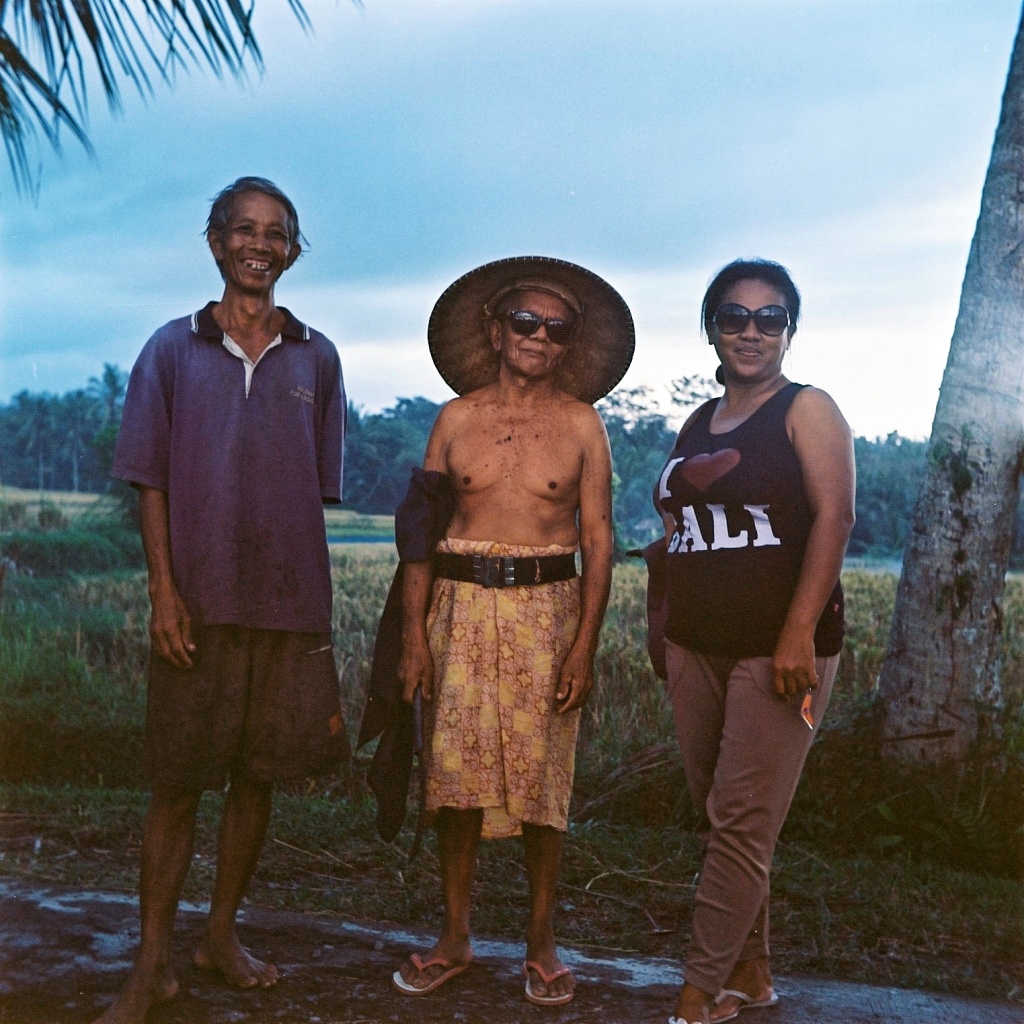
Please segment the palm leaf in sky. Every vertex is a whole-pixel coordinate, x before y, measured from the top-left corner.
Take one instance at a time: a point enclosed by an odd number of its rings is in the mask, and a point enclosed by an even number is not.
[[[251,26],[255,0],[244,3],[239,0],[0,0],[0,131],[17,188],[31,187],[38,177],[33,165],[40,139],[59,150],[64,132],[89,149],[86,127],[89,87],[101,89],[111,110],[120,110],[121,87],[127,83],[144,95],[152,94],[154,80],[170,85],[176,72],[203,65],[218,75],[244,76],[247,62],[260,69],[263,60]],[[287,0],[303,28],[311,27],[301,0]]]

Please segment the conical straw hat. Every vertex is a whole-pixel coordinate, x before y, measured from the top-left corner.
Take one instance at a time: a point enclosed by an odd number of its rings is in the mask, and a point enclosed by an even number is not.
[[[634,326],[628,306],[615,289],[597,275],[573,263],[549,257],[527,256],[498,260],[479,267],[461,277],[446,289],[434,306],[428,325],[428,341],[432,359],[442,377],[457,394],[463,395],[496,381],[501,355],[492,346],[486,329],[496,301],[513,289],[543,290],[559,297],[581,316],[582,326],[578,337],[571,343],[557,372],[556,383],[562,391],[591,404],[608,394],[622,378],[631,363],[635,344]]]

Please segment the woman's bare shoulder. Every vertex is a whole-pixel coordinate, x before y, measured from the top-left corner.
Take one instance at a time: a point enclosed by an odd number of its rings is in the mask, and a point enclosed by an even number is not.
[[[787,420],[793,429],[830,430],[850,434],[850,428],[838,405],[826,391],[813,386],[805,386],[796,395],[787,414]]]
[[[832,413],[842,416],[837,404],[827,391],[812,385],[805,385],[795,396],[790,409],[797,413],[804,412],[811,414],[825,414]]]

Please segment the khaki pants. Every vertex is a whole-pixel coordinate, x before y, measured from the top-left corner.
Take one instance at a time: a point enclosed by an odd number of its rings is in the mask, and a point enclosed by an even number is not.
[[[814,732],[799,715],[801,697],[781,698],[774,692],[771,657],[734,658],[700,655],[667,641],[668,688],[689,791],[704,820],[706,851],[695,902],[691,942],[686,965],[686,981],[713,995],[720,990],[737,962],[768,956],[769,873],[775,845],[790,806],[808,750],[827,707],[840,656],[816,659],[819,684],[813,699]]]

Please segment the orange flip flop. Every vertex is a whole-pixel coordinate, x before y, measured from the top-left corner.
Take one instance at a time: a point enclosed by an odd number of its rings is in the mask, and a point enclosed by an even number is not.
[[[540,995],[533,991],[529,972],[532,970],[538,974],[546,986],[556,979],[571,974],[570,968],[564,966],[549,974],[537,961],[526,961],[523,966],[523,972],[526,978],[525,991],[525,996],[528,1001],[536,1005],[545,1006],[554,1006],[563,1005],[571,1001],[574,997],[574,990],[554,996]]]
[[[414,996],[425,995],[434,991],[442,985],[468,968],[470,961],[456,963],[439,956],[435,956],[428,960],[423,960],[418,953],[413,953],[408,959],[420,973],[433,966],[441,966],[445,968],[443,972],[424,986],[420,987],[408,983],[402,976],[400,971],[396,970],[393,974],[392,980],[395,987],[405,995]]]

